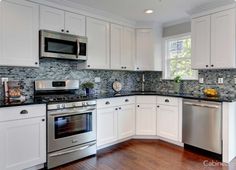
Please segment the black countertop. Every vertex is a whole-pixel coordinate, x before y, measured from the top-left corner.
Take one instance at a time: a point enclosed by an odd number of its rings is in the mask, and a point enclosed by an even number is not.
[[[130,96],[141,95],[154,95],[163,96],[176,97],[190,99],[202,100],[220,102],[232,102],[236,101],[236,96],[232,97],[234,96],[227,97],[229,96],[210,97],[204,96],[206,95],[192,94],[175,93],[165,92],[141,92],[137,91],[135,92],[131,92],[113,93],[106,93],[94,95],[81,99],[81,101],[92,100],[109,98],[120,97]],[[21,105],[43,104],[48,104],[47,102],[37,101],[36,101],[33,99],[28,99],[24,102],[14,102],[10,103],[6,102],[0,100],[0,107],[23,106]]]

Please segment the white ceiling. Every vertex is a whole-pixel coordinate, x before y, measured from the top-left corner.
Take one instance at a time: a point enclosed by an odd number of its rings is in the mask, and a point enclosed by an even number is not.
[[[153,21],[164,23],[168,23],[189,18],[189,12],[195,8],[200,7],[198,6],[204,7],[204,4],[207,4],[209,7],[209,4],[220,4],[231,3],[235,0],[66,0],[68,1],[92,8],[98,9],[116,15],[123,17],[130,20],[139,21],[143,22],[144,21],[148,22]],[[150,14],[148,15],[144,13],[144,9],[153,9],[155,10],[154,14]]]

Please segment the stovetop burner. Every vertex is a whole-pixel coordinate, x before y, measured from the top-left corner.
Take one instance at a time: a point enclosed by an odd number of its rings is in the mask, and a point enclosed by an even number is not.
[[[88,100],[91,97],[85,96],[84,96],[73,94],[63,94],[59,95],[37,95],[35,96],[35,100],[41,102],[63,102],[78,101]]]

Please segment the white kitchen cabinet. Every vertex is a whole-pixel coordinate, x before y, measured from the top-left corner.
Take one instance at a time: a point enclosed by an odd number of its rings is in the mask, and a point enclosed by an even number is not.
[[[192,19],[192,68],[197,69],[214,69],[231,68],[235,68],[236,61],[235,58],[235,29],[236,25],[235,9],[231,9],[219,12],[209,15]]]
[[[179,129],[179,114],[178,105],[177,107],[175,106],[162,105],[158,105],[157,112],[157,135],[171,140],[178,141]]]
[[[155,67],[154,60],[154,34],[152,29],[136,29],[136,64],[135,69],[138,70],[151,71],[155,70],[154,65]]]
[[[119,106],[118,119],[118,138],[121,139],[127,138],[133,136],[135,133],[135,107],[132,103],[132,105]]]
[[[192,20],[192,60],[191,65],[192,63],[192,68],[197,69],[202,69],[209,68],[210,66],[210,27],[211,25],[210,20],[210,16],[205,16],[203,17],[197,18]]]
[[[38,49],[39,47],[38,41],[39,19],[39,6],[33,3],[25,1],[2,1],[0,4],[0,66],[17,66],[34,67],[38,67],[39,63]]]
[[[123,26],[118,25],[114,24],[111,24],[111,48],[111,69],[115,69],[120,70],[124,69],[124,66],[122,64],[122,60],[124,52],[123,50],[124,46],[124,42],[123,38],[124,38],[123,34],[124,30],[123,31]]]
[[[135,30],[132,28],[124,27],[124,54],[122,56],[121,61],[121,65],[125,67],[126,70],[134,70],[135,56]]]
[[[235,14],[236,16],[235,9],[232,9],[224,11],[211,15],[211,67],[214,68],[234,68],[236,63],[235,48],[236,42],[235,44],[236,19]]]
[[[97,112],[97,146],[100,146],[111,143],[117,140],[118,136],[117,135],[117,114],[118,110],[114,107],[110,107],[112,108],[108,108],[98,109]]]
[[[68,30],[70,34],[72,34],[81,36],[85,36],[85,16],[79,15],[74,13],[66,12],[65,13],[65,29],[67,32]]]
[[[65,12],[62,10],[57,9],[45,6],[40,6],[40,29],[50,30],[52,31],[63,32],[65,31],[64,26],[64,20]]]
[[[133,70],[134,68],[134,64],[135,50],[134,46],[135,40],[135,33],[134,29],[125,27],[119,25],[113,24],[111,24],[111,69],[122,70]]]
[[[76,35],[85,36],[85,16],[80,15],[75,13],[65,12],[65,11],[50,7],[44,6],[40,6],[40,29],[49,30],[59,32],[72,34]]]
[[[139,104],[138,102],[136,109],[136,135],[156,135],[156,104]]]
[[[32,167],[46,163],[46,105],[33,105],[31,106],[24,106],[4,108],[0,108],[0,151],[1,149],[0,156],[0,170],[15,170],[31,168]],[[28,111],[28,114],[20,114],[21,110]]]
[[[88,39],[88,53],[87,68],[90,69],[109,69],[110,67],[110,47],[109,38],[110,40],[109,31],[110,33],[109,23],[104,21],[88,17],[86,21],[86,31]]]

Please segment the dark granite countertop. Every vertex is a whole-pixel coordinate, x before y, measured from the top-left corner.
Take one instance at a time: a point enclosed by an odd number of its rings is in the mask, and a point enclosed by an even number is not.
[[[232,102],[236,101],[236,96],[228,96],[210,97],[206,97],[205,95],[195,94],[187,94],[179,93],[161,92],[154,92],[156,91],[148,92],[133,91],[131,92],[111,93],[105,93],[93,95],[85,98],[81,99],[81,101],[92,100],[109,98],[120,97],[130,96],[141,95],[152,95],[163,96],[176,97],[190,99],[203,100],[219,102]],[[46,102],[36,101],[33,99],[28,99],[24,102],[19,102],[7,103],[3,101],[0,100],[0,107],[23,106],[21,105],[43,104],[47,104]]]

